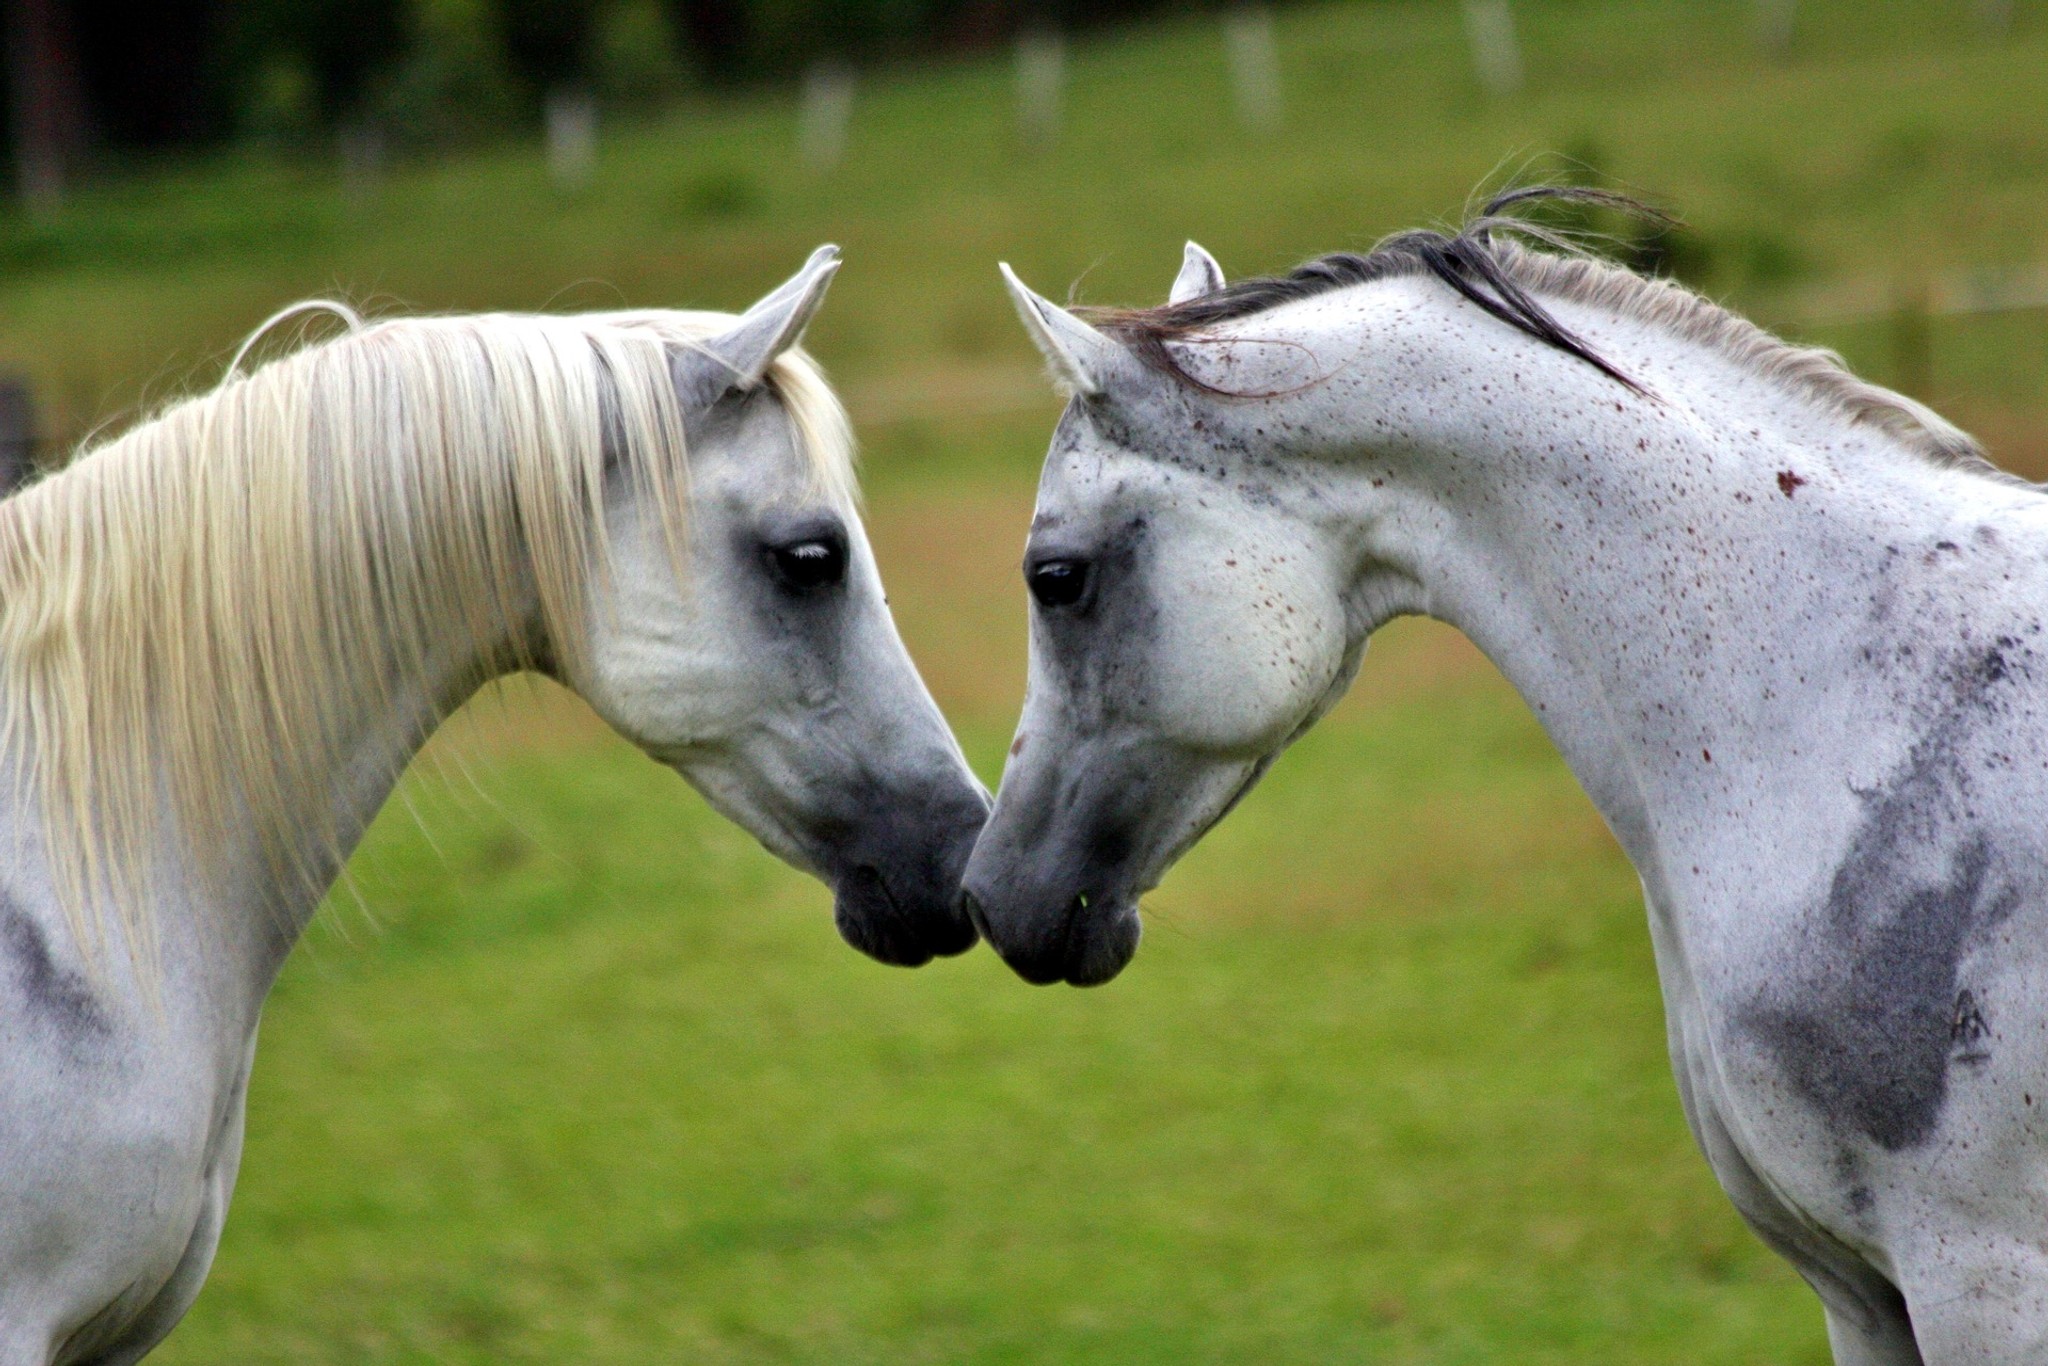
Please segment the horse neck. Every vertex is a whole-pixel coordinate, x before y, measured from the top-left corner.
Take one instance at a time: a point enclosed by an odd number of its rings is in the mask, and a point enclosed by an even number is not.
[[[1393,609],[1425,612],[1460,628],[1486,652],[1527,700],[1648,881],[1780,823],[1808,820],[1808,794],[1877,783],[1913,739],[1898,729],[1898,697],[1929,679],[1872,685],[1868,654],[1939,627],[1950,602],[1923,583],[1922,556],[1966,539],[2022,493],[1982,478],[1937,468],[1887,434],[1851,423],[1691,345],[1576,314],[1568,320],[1647,386],[1654,398],[1439,298],[1424,311],[1379,319],[1392,332],[1308,400],[1342,452],[1357,523],[1367,526],[1375,560],[1418,588],[1386,596]],[[1905,672],[1943,667],[1931,650]]]
[[[323,757],[323,769],[300,788],[306,810],[291,813],[284,824],[294,843],[283,851],[269,848],[253,833],[232,853],[212,894],[241,952],[229,958],[247,965],[249,983],[260,998],[413,759],[443,722],[484,685],[504,673],[514,650],[504,646],[482,650],[453,630],[449,640],[434,643],[411,665],[390,675],[383,688],[362,695],[337,724],[336,742]]]
[[[448,630],[426,641],[375,639],[374,629],[347,636],[355,657],[385,661],[378,670],[335,692],[317,722],[327,741],[307,750],[313,757],[292,781],[264,789],[268,797],[237,802],[244,816],[206,834],[181,827],[176,784],[167,776],[156,779],[157,806],[170,815],[154,830],[145,889],[165,1000],[179,993],[208,1004],[205,1014],[251,1022],[278,969],[408,764],[442,720],[514,659],[532,657],[532,641],[478,640],[466,627],[457,586],[424,581],[414,587],[428,610],[444,604]],[[54,933],[63,901],[53,859],[59,857],[34,796],[0,823],[18,858],[2,891],[40,905]],[[240,732],[265,730],[268,717],[228,715],[205,750],[154,744],[160,776],[179,758],[195,768],[211,764],[233,777]],[[343,569],[333,564],[266,564],[258,557],[241,572],[285,575],[290,582],[318,583]],[[538,607],[531,584],[516,580],[499,593],[511,619],[532,635]],[[32,794],[34,788],[4,775],[29,773],[38,758],[20,736],[14,752],[0,755],[0,792]],[[221,707],[262,706],[258,691],[231,672],[215,678]],[[107,573],[149,576],[160,560],[146,551],[124,556]],[[121,980],[149,987],[117,945],[104,956]],[[286,664],[287,673],[320,666],[309,660]],[[109,582],[105,591],[119,597],[124,586]],[[131,534],[147,539],[152,529],[138,526]],[[317,616],[321,604],[309,600],[306,611]],[[189,546],[171,537],[166,547]]]

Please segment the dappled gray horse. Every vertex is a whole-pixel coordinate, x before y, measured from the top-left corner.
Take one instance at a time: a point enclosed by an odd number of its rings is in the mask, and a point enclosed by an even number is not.
[[[1030,980],[1100,983],[1121,969],[1138,942],[1137,900],[1346,689],[1372,629],[1398,614],[1428,614],[1463,629],[1518,687],[1640,871],[1680,1091],[1698,1142],[1742,1214],[1816,1289],[1840,1363],[2048,1361],[2048,590],[2048,497],[1991,467],[1971,440],[1918,404],[1855,379],[1830,354],[1791,347],[1676,285],[1508,240],[1520,191],[1458,233],[1419,232],[1234,286],[1193,246],[1166,307],[1080,319],[1009,281],[1024,321],[1071,400],[1052,442],[1025,560],[1033,606],[1028,697],[996,805],[965,880],[984,934]]]
[[[245,1092],[260,1010],[277,971],[345,857],[427,734],[486,679],[523,667],[551,673],[775,852],[837,886],[839,927],[856,946],[885,961],[915,964],[974,942],[957,904],[958,878],[988,805],[897,637],[855,509],[848,428],[835,397],[796,343],[838,265],[830,247],[743,317],[654,311],[573,317],[465,316],[352,325],[348,335],[223,382],[0,506],[0,1228],[0,1366],[135,1361],[168,1332],[196,1296],[214,1252],[240,1157]]]

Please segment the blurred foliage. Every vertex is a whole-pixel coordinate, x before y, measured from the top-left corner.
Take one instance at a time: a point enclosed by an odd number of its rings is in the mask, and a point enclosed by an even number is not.
[[[407,10],[398,0],[246,0],[218,10],[209,27],[220,58],[205,75],[229,88],[232,122],[203,130],[207,137],[243,130],[269,132],[281,126],[300,131],[340,121],[354,113],[374,77],[400,60],[408,45]],[[297,95],[280,102],[275,97],[288,89]]]
[[[474,137],[508,122],[513,109],[511,73],[507,57],[502,9],[483,0],[415,0],[412,32],[403,61],[377,84],[372,115],[407,142],[443,142]]]
[[[587,50],[587,78],[600,97],[622,105],[652,104],[685,85],[688,72],[666,14],[658,0],[616,0],[594,15]]]
[[[90,122],[106,149],[126,153],[205,146],[241,138],[290,143],[337,128],[375,122],[401,144],[459,139],[534,119],[549,89],[589,89],[613,105],[643,105],[673,96],[693,80],[723,86],[787,78],[819,58],[885,60],[988,47],[1025,25],[1095,26],[1173,7],[1158,0],[725,0],[168,0],[146,7],[115,6],[108,0],[63,0]]]
[[[783,74],[819,57],[886,58],[988,47],[1023,28],[1052,26],[1083,29],[1163,11],[1182,14],[1216,5],[1171,5],[1158,0],[936,0],[738,0],[728,5],[704,6],[682,1],[679,11],[714,8],[738,11],[738,41],[729,52],[720,76],[745,78]]]
[[[1752,225],[1711,233],[1674,215],[1652,198],[1638,198],[1648,212],[1638,214],[1593,202],[1555,201],[1535,206],[1528,217],[1644,274],[1664,276],[1703,290],[1735,288],[1770,290],[1797,283],[1811,272],[1811,264],[1793,240],[1773,229]],[[1588,135],[1573,139],[1560,154],[1540,158],[1528,167],[1523,179],[1631,192],[1631,188],[1610,172],[1611,161],[1602,146]]]

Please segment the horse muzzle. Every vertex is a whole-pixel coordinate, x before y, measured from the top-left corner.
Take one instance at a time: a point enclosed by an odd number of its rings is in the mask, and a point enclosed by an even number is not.
[[[936,957],[961,954],[977,942],[977,929],[961,904],[958,889],[976,839],[988,816],[987,800],[977,791],[926,808],[926,819],[910,826],[886,807],[875,817],[877,828],[835,879],[835,924],[848,945],[886,964],[916,968]]]
[[[1135,899],[1125,896],[1106,896],[1048,886],[1037,887],[993,869],[971,864],[959,899],[966,913],[1004,962],[1027,982],[1040,986],[1063,982],[1077,986],[1101,985],[1116,977],[1134,956],[1142,933]]]

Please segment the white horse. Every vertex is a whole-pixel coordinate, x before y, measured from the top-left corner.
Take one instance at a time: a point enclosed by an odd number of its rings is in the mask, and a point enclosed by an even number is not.
[[[1699,1144],[1737,1208],[1819,1293],[1839,1363],[2048,1362],[2048,638],[2048,497],[1992,468],[1968,438],[1916,403],[1853,378],[1831,354],[1791,347],[1678,286],[1504,240],[1522,191],[1455,236],[1423,231],[1235,286],[1194,246],[1166,307],[1079,319],[1009,280],[1024,322],[1072,399],[1052,441],[1025,561],[1034,605],[1028,698],[998,799],[965,879],[982,932],[1027,979],[1099,983],[1122,968],[1138,941],[1136,900],[1348,686],[1371,630],[1398,614],[1428,614],[1464,630],[1519,688],[1641,873],[1680,1093]]]
[[[820,371],[794,346],[838,265],[831,247],[744,316],[653,311],[570,317],[488,315],[387,321],[305,350],[180,405],[0,506],[0,987],[0,1366],[134,1362],[165,1336],[196,1296],[213,1255],[241,1154],[245,1092],[262,1001],[323,891],[425,736],[485,680],[522,666],[550,672],[779,855],[837,885],[839,928],[872,956],[909,965],[972,945],[957,882],[988,804],[896,634],[856,512],[849,428]]]

